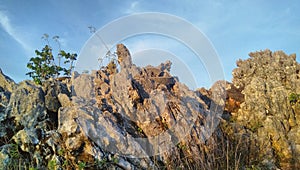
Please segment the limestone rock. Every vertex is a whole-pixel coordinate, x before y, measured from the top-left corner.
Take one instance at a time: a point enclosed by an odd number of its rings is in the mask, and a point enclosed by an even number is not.
[[[173,145],[181,140],[186,140],[191,142],[192,138],[188,135],[193,128],[198,135],[198,144],[202,143],[208,138],[202,137],[209,134],[205,134],[205,128],[209,123],[204,120],[205,116],[210,114],[208,108],[204,101],[186,86],[178,82],[169,72],[172,63],[167,62],[156,67],[150,66],[143,68],[138,67],[132,64],[130,55],[128,51],[123,45],[118,45],[118,53],[119,63],[122,69],[114,75],[105,70],[99,70],[94,78],[94,83],[98,108],[90,104],[87,105],[79,104],[83,106],[78,112],[80,125],[84,132],[103,149],[123,155],[137,155],[144,157],[145,165],[153,167],[153,162],[147,158],[152,155],[170,150]],[[156,148],[158,145],[156,136],[159,136],[160,142],[169,144]],[[195,157],[199,156],[201,150],[195,149]],[[141,166],[141,162],[137,163],[130,161],[131,164],[137,165]],[[192,122],[201,122],[196,125]],[[161,161],[167,161],[165,157]],[[142,137],[149,137],[143,140]],[[129,60],[123,60],[124,58]]]
[[[117,49],[118,61],[121,67],[121,69],[128,68],[132,66],[132,61],[131,56],[128,49],[122,44],[117,44]]]
[[[44,93],[41,87],[36,86],[33,82],[26,81],[22,81],[19,85],[12,93],[10,101],[6,111],[8,113],[8,117],[13,118],[16,124],[16,126],[20,126],[29,128],[34,127],[38,124],[38,122],[43,120],[47,118],[47,113],[45,105],[45,100]]]
[[[12,79],[7,76],[3,74],[2,70],[0,68],[0,120],[1,120],[5,119],[6,115],[4,112],[9,102],[12,91],[16,88],[16,84]]]
[[[52,112],[58,112],[59,107],[61,107],[61,104],[58,99],[58,94],[66,94],[68,97],[70,94],[69,90],[68,92],[68,87],[64,84],[59,81],[55,80],[51,80],[53,81],[47,81],[43,83],[43,90],[45,94],[45,105],[48,110]]]
[[[78,110],[75,108],[69,107],[65,107],[67,108],[61,108],[58,113],[58,118],[59,116],[58,123],[58,131],[61,133],[67,133],[68,136],[75,135],[73,134],[79,133],[79,127],[77,123],[74,120],[78,118]]]
[[[8,145],[4,145],[0,147],[0,167],[1,169],[5,169],[5,168],[9,167],[12,161],[12,160],[10,156],[10,152],[9,150],[11,146],[11,144],[6,144]]]
[[[244,61],[240,60],[237,63],[238,68],[233,70],[233,84],[241,90],[241,94],[244,95],[244,101],[240,100],[243,103],[239,103],[240,109],[236,110],[232,110],[233,119],[239,124],[246,127],[256,135],[260,148],[259,159],[264,159],[265,164],[274,166],[275,164],[279,164],[281,168],[286,169],[294,168],[300,165],[300,163],[298,159],[300,151],[298,145],[300,138],[296,138],[296,134],[299,130],[297,120],[299,117],[300,112],[294,110],[288,98],[291,93],[300,93],[300,80],[299,75],[300,66],[296,61],[295,55],[285,55],[282,51],[272,52],[268,50],[248,54],[252,57]]]
[[[35,144],[36,146],[39,142],[38,135],[35,129],[25,129],[18,131],[18,133],[12,138],[15,142],[15,143],[19,145],[22,150],[22,151],[26,152],[30,152],[35,149]]]
[[[196,91],[192,91],[175,77],[170,74],[171,62],[169,61],[156,66],[139,67],[133,64],[128,49],[120,43],[117,47],[118,61],[121,68],[111,66],[102,68],[89,74],[79,74],[74,71],[72,79],[46,81],[43,86],[37,85],[30,81],[25,81],[15,86],[6,76],[2,81],[0,76],[0,89],[1,103],[7,106],[2,107],[0,123],[0,168],[7,169],[11,168],[10,163],[16,161],[29,162],[30,166],[40,169],[45,169],[51,162],[58,169],[77,169],[84,162],[87,168],[96,169],[172,169],[176,168],[205,169],[224,169],[233,167],[237,169],[257,168],[278,169],[296,169],[299,161],[300,145],[299,137],[300,105],[298,101],[291,102],[288,95],[292,93],[300,94],[299,81],[300,68],[293,55],[288,56],[281,52],[272,53],[268,50],[250,54],[251,58],[247,60],[237,62],[238,68],[233,71],[233,84],[223,81],[218,81],[208,90],[203,88]],[[11,152],[12,145],[14,150],[21,156],[13,158]],[[21,165],[26,169],[29,165],[25,163]]]
[[[59,102],[60,103],[62,107],[67,107],[72,105],[71,99],[70,99],[68,95],[63,93],[59,93],[57,97]]]
[[[4,74],[0,68],[0,86],[4,92],[5,91],[12,92],[16,86],[16,84],[12,79],[5,75]]]
[[[80,97],[87,100],[93,100],[95,97],[95,91],[91,89],[94,89],[93,78],[93,76],[91,75],[86,74],[82,74],[73,79],[73,83],[72,81],[73,87],[72,96],[75,96]]]

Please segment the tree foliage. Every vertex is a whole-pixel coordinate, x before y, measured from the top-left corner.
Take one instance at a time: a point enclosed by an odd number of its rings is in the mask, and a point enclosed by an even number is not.
[[[59,51],[57,55],[58,61],[58,66],[55,62],[55,60],[51,46],[49,45],[48,34],[44,34],[43,38],[47,43],[44,48],[40,51],[39,50],[35,50],[36,57],[32,57],[27,64],[27,68],[33,70],[25,74],[30,76],[37,84],[42,84],[42,82],[50,78],[54,78],[59,76],[62,73],[67,76],[70,76],[72,71],[74,62],[77,58],[77,54],[75,53],[68,53],[63,50],[60,49],[60,44],[58,40],[59,36],[54,36],[53,38],[59,45]],[[61,60],[63,60],[63,66],[61,66]]]

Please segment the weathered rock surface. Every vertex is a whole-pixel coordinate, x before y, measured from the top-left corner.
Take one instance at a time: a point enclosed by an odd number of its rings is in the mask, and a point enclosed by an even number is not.
[[[156,67],[150,66],[143,68],[138,67],[133,64],[128,49],[123,45],[117,45],[118,61],[121,67],[119,72],[116,68],[116,63],[112,62],[105,68],[91,74],[82,74],[74,73],[70,83],[59,79],[45,81],[42,86],[36,85],[30,81],[24,81],[16,85],[8,78],[3,75],[2,91],[10,95],[5,99],[1,99],[7,105],[3,110],[1,118],[0,148],[2,151],[0,155],[2,168],[15,168],[15,162],[22,161],[22,166],[26,168],[32,166],[38,168],[57,168],[78,169],[84,162],[84,166],[95,169],[143,169],[164,167],[172,154],[187,156],[191,156],[191,150],[196,157],[202,150],[195,146],[185,146],[187,151],[181,154],[179,149],[171,149],[183,140],[187,143],[193,143],[202,144],[206,139],[203,130],[206,123],[204,119],[209,113],[208,107],[196,94],[169,74],[172,62],[168,61]],[[193,137],[189,135],[192,129]],[[191,159],[193,163],[197,159]],[[170,167],[176,167],[176,163]]]
[[[192,138],[188,135],[192,129],[196,135],[193,140],[199,144],[204,142],[205,138],[200,123],[195,126],[194,122],[202,122],[202,126],[206,123],[203,119],[208,113],[207,107],[203,101],[192,91],[180,83],[173,77],[169,74],[171,63],[167,62],[157,67],[149,66],[144,68],[140,68],[132,64],[131,58],[127,49],[122,45],[118,45],[119,62],[124,61],[124,65],[121,64],[121,71],[112,75],[107,69],[97,71],[91,78],[79,77],[75,79],[75,82],[83,82],[87,83],[85,96],[81,95],[74,97],[73,101],[81,106],[78,112],[78,121],[87,136],[103,149],[109,152],[123,156],[125,155],[132,157],[141,158],[138,162],[130,160],[127,164],[136,167],[144,168],[157,166],[150,157],[160,153],[166,152],[182,140],[187,142],[192,142]],[[195,146],[193,155],[197,155],[201,152]],[[166,162],[168,157],[160,157],[162,162]],[[87,91],[95,91],[96,104],[93,99],[95,94]],[[91,82],[94,82],[93,87]],[[159,144],[164,142],[164,145]]]
[[[270,50],[260,51],[261,52],[250,53],[250,58],[243,61],[241,60],[237,61],[238,68],[233,70],[233,88],[239,88],[242,92],[234,91],[235,96],[244,96],[244,99],[239,97],[233,100],[229,98],[228,101],[232,103],[228,110],[231,112],[233,121],[249,130],[252,137],[255,138],[258,151],[258,155],[257,159],[269,168],[296,169],[300,167],[300,152],[299,123],[300,111],[294,108],[298,107],[298,103],[293,103],[289,100],[289,96],[293,93],[300,94],[300,80],[299,75],[300,66],[296,61],[296,56],[293,54],[289,56],[281,51],[272,53]]]
[[[16,85],[14,81],[5,75],[3,73],[1,69],[0,70],[0,120],[4,118],[2,118],[3,116],[5,117],[4,113],[3,113],[7,106],[9,102],[12,91],[15,89]]]
[[[58,98],[59,93],[60,94],[64,94],[68,96],[70,96],[70,93],[68,89],[67,85],[61,82],[56,80],[51,80],[53,81],[47,81],[43,83],[43,88],[42,88],[44,92],[45,96],[45,105],[47,109],[48,110],[52,112],[58,112],[58,110],[61,106],[61,104]]]
[[[16,84],[12,79],[7,76],[3,74],[2,70],[0,68],[0,86],[2,90],[8,92],[12,92],[16,86]]]
[[[44,93],[41,87],[36,86],[33,82],[25,81],[20,83],[18,87],[12,92],[11,98],[8,106],[6,110],[7,115],[9,118],[13,118],[15,123],[17,127],[23,127],[30,128],[34,127],[41,121],[45,120],[47,116],[47,110],[46,112]]]
[[[300,132],[299,123],[300,103],[295,99],[288,98],[291,93],[300,94],[299,75],[300,66],[295,60],[295,55],[288,56],[281,52],[264,51],[250,54],[251,58],[244,61],[238,61],[238,68],[233,71],[233,84],[219,81],[214,84],[210,90],[200,89],[195,92],[190,90],[169,73],[172,62],[168,61],[157,66],[138,67],[132,63],[130,53],[123,44],[117,45],[118,63],[113,61],[101,69],[90,74],[80,74],[74,72],[72,78],[63,80],[57,79],[44,82],[42,86],[26,81],[16,84],[0,71],[0,152],[0,169],[28,169],[32,167],[39,169],[171,169],[179,168],[186,169],[224,169],[228,168],[243,169],[249,168],[290,169],[298,168],[300,148]],[[121,65],[118,71],[117,64]]]

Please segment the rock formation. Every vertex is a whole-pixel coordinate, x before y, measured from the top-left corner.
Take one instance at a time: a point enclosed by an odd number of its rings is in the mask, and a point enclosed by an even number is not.
[[[117,46],[118,61],[121,67],[119,71],[114,66],[114,71],[107,67],[89,74],[82,74],[74,73],[71,79],[64,80],[65,82],[54,80],[45,81],[42,86],[36,85],[31,81],[24,81],[17,85],[1,73],[1,95],[6,96],[0,99],[3,106],[1,111],[0,164],[2,168],[28,167],[43,168],[59,168],[76,169],[83,165],[88,168],[101,169],[111,168],[122,169],[173,168],[182,163],[179,157],[190,157],[188,161],[196,163],[203,151],[197,146],[205,142],[205,127],[207,123],[204,118],[211,113],[203,100],[186,86],[182,84],[170,74],[171,62],[169,61],[156,67],[150,66],[143,68],[137,67],[132,63],[130,54],[127,48],[121,44]],[[174,159],[173,155],[177,155],[178,162],[171,164],[167,162]]]
[[[300,91],[300,82],[299,75],[300,66],[296,61],[296,56],[293,54],[289,56],[281,51],[271,52],[270,50],[260,51],[261,52],[250,53],[250,58],[244,61],[240,60],[237,61],[238,68],[233,70],[233,83],[228,91],[228,104],[226,108],[232,114],[231,120],[237,125],[247,130],[246,134],[251,136],[253,148],[257,154],[255,159],[267,168],[295,169],[299,168],[300,159],[300,132],[299,134],[300,113],[298,109],[299,104],[290,102],[289,96],[294,93],[299,95]]]
[[[11,94],[13,90],[16,86],[15,82],[11,79],[3,74],[2,70],[0,68],[0,80],[1,84],[0,89],[0,112],[3,112],[7,106],[9,102]],[[0,120],[4,119],[1,117],[4,115],[0,115]]]
[[[117,50],[119,70],[113,60],[109,65],[89,74],[73,73],[72,77],[64,80],[47,80],[41,85],[37,85],[30,81],[24,81],[18,84],[14,82],[0,71],[0,169],[27,169],[31,168],[42,169],[171,169],[179,168],[186,169],[224,169],[269,168],[296,169],[299,163],[299,103],[297,98],[290,100],[289,94],[300,94],[299,83],[299,65],[295,60],[295,55],[288,56],[281,52],[264,51],[250,54],[251,58],[244,61],[238,61],[238,68],[233,71],[233,83],[218,81],[208,90],[203,88],[196,91],[190,90],[175,77],[170,74],[171,62],[167,61],[157,66],[138,67],[132,63],[129,51],[124,45],[118,44]]]

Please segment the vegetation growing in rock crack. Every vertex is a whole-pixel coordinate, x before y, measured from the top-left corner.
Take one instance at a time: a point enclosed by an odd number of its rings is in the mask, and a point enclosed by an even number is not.
[[[300,94],[292,93],[289,95],[289,102],[292,104],[296,104],[300,99]]]
[[[74,62],[77,58],[77,54],[75,53],[70,53],[63,50],[60,47],[59,37],[58,36],[54,36],[53,38],[57,43],[59,47],[58,51],[59,51],[56,58],[58,59],[58,63],[55,62],[55,59],[53,54],[53,50],[49,42],[49,36],[48,34],[44,34],[42,38],[43,39],[48,43],[45,46],[41,51],[37,50],[35,50],[36,57],[32,57],[27,64],[27,66],[31,71],[25,74],[28,75],[33,79],[36,84],[42,84],[42,82],[50,78],[57,78],[63,71],[63,75],[70,76],[72,71]],[[64,60],[63,65],[61,65],[61,60]]]

